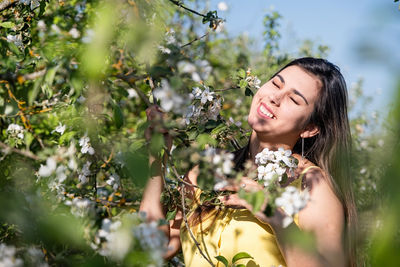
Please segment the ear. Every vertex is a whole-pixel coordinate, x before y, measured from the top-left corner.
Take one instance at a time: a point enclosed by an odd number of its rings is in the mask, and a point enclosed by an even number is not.
[[[316,125],[312,124],[310,124],[300,133],[300,137],[303,138],[309,138],[314,136],[318,134],[319,133],[319,129]]]

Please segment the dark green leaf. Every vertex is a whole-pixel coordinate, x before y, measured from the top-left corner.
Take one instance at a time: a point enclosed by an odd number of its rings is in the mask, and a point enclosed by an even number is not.
[[[226,266],[224,267],[228,267],[228,261],[224,256],[218,255],[220,256],[215,256],[216,259],[221,262]]]
[[[250,88],[246,87],[245,94],[247,96],[254,96],[254,94]]]
[[[117,128],[117,129],[121,128],[124,122],[124,117],[122,112],[118,104],[114,103],[113,106],[113,115],[115,124]]]

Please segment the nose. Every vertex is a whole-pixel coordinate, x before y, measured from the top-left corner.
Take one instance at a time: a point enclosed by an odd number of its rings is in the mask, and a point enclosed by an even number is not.
[[[279,106],[282,98],[282,93],[281,91],[277,91],[269,95],[269,99],[272,105],[273,104],[277,106]]]

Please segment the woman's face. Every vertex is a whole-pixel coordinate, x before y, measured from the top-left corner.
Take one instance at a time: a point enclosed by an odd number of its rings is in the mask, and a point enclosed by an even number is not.
[[[259,89],[253,98],[248,118],[248,122],[259,138],[266,138],[267,141],[277,142],[291,146],[293,146],[300,136],[306,138],[312,136],[303,136],[311,134],[304,129],[312,130],[312,127],[304,127],[314,108],[319,92],[321,85],[320,80],[315,76],[305,71],[297,66],[289,66],[280,72]]]

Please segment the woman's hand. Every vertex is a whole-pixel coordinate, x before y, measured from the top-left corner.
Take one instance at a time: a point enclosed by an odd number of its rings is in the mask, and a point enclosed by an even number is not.
[[[245,177],[244,177],[238,182],[240,183],[233,183],[226,186],[220,189],[220,191],[230,191],[237,192],[241,189],[245,190],[247,192],[254,192],[258,191],[263,190],[264,187],[257,182],[252,179]],[[233,208],[245,208],[251,211],[253,210],[253,207],[245,200],[239,197],[238,193],[233,193],[235,194],[231,194],[219,197],[219,200],[226,206]],[[265,202],[262,207],[262,208],[266,208],[267,201],[265,201]]]
[[[282,228],[283,222],[286,217],[285,212],[281,208],[277,208],[273,216],[268,217],[263,213],[268,203],[267,197],[265,200],[259,212],[254,213],[254,216],[263,222],[269,224],[275,228]],[[258,191],[263,190],[264,187],[257,182],[252,179],[243,176],[239,183],[230,184],[220,189],[222,191],[230,191],[237,192],[241,189],[245,190],[247,192],[254,192]],[[227,195],[219,197],[219,199],[225,206],[238,209],[243,208],[253,211],[253,206],[245,200],[239,197],[238,193]]]

